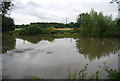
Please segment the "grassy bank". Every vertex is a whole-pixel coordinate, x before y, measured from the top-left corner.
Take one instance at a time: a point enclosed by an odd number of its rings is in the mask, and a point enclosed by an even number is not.
[[[40,27],[37,25],[31,25],[30,27],[19,29],[21,30],[15,30],[10,32],[9,34],[12,35],[22,35],[20,36],[25,35],[49,35],[61,37],[70,36],[78,36],[79,35],[79,31],[78,30],[74,30],[69,28],[70,29],[66,28],[68,29],[61,28],[63,29],[59,28],[44,28]]]

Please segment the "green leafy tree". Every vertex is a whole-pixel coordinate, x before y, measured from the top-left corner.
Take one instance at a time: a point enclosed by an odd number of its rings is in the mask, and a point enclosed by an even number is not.
[[[8,2],[4,0],[1,2],[2,8],[2,14],[1,12],[2,16],[2,30],[3,32],[7,32],[15,29],[14,20],[10,17],[5,16],[10,14],[7,12],[11,9],[11,5],[12,7],[13,5],[11,1]]]
[[[10,13],[7,12],[10,11],[13,5],[12,1],[10,0],[8,1],[4,0],[1,2],[2,10],[1,8],[2,12],[3,17],[4,16]]]
[[[10,17],[2,16],[2,32],[5,32],[10,31],[15,29],[14,20]]]
[[[81,14],[81,15],[78,19],[77,23],[78,23],[82,24],[80,26],[80,34],[83,36],[87,36],[102,37],[106,37],[104,36],[111,37],[112,36],[113,37],[118,35],[117,31],[118,31],[117,27],[116,26],[116,22],[112,20],[112,16],[104,16],[102,12],[99,12],[99,13],[95,11],[93,9],[89,12],[91,13],[87,13]]]

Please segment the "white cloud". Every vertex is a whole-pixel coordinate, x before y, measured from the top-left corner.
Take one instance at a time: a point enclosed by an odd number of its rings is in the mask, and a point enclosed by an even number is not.
[[[14,19],[16,24],[24,24],[28,23],[29,24],[31,22],[61,22],[65,23],[65,19],[68,18],[68,22],[75,22],[76,20],[77,15],[79,15],[79,14],[84,12],[88,12],[93,8],[97,11],[102,11],[105,15],[109,15],[112,14],[114,18],[116,18],[118,13],[117,12],[117,4],[109,4],[110,0],[91,0],[93,1],[89,0],[14,0],[14,3],[15,5],[12,11],[11,15]]]

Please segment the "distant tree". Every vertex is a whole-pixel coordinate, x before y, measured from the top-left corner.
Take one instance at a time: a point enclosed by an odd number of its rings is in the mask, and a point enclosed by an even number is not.
[[[70,22],[69,24],[69,28],[75,28],[75,23],[74,22]]]

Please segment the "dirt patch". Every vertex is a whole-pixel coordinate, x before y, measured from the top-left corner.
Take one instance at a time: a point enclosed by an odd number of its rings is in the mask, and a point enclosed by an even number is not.
[[[23,28],[15,28],[15,30],[21,30]]]
[[[55,28],[52,30],[73,30],[73,28]]]

